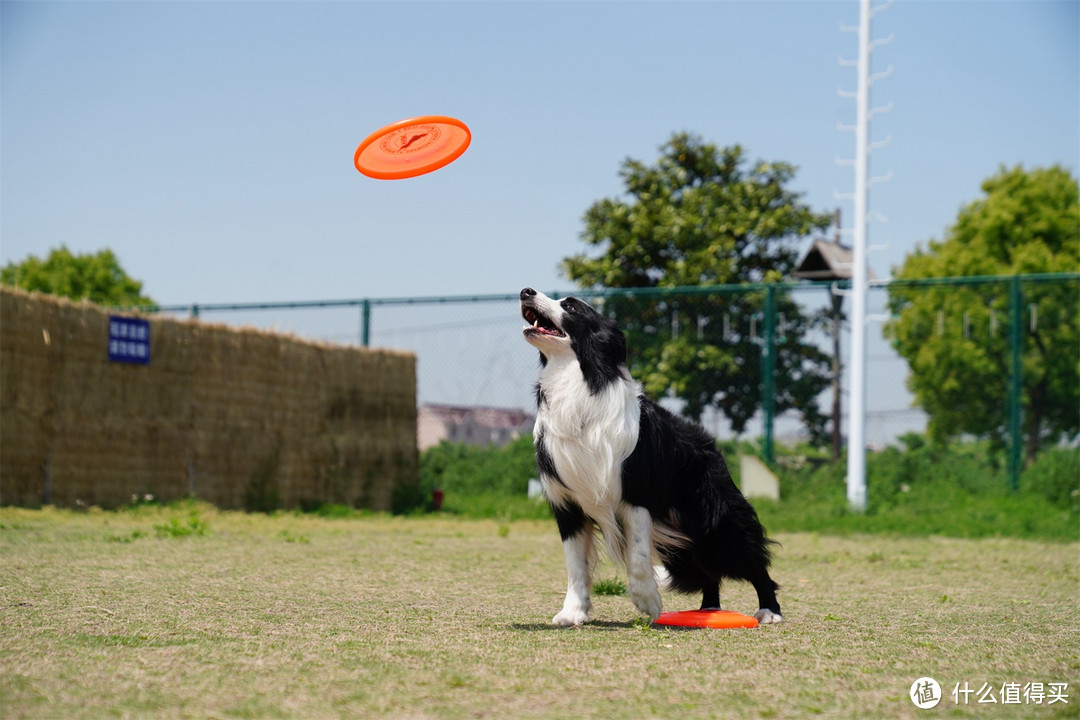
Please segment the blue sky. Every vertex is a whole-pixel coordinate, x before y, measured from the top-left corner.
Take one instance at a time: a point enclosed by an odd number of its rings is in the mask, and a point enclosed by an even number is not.
[[[150,296],[165,304],[517,292],[524,284],[552,290],[572,287],[558,272],[559,259],[582,250],[582,215],[592,202],[623,192],[617,172],[626,157],[652,162],[672,132],[687,130],[721,145],[741,143],[752,159],[791,161],[800,168],[792,185],[820,212],[840,207],[850,223],[851,204],[833,197],[852,188],[852,171],[834,160],[853,156],[854,136],[835,127],[854,120],[854,102],[837,96],[838,88],[855,89],[855,71],[836,62],[856,55],[856,35],[838,29],[857,22],[857,2],[24,2],[0,2],[2,113],[0,132],[0,264],[65,245],[81,253],[110,247]],[[941,235],[999,165],[1064,165],[1076,174],[1080,158],[1080,3],[1072,2],[939,2],[901,0],[875,17],[874,36],[896,38],[874,52],[874,71],[895,70],[873,88],[873,105],[893,104],[892,112],[874,117],[873,139],[894,138],[871,158],[872,174],[894,173],[892,182],[874,186],[870,207],[890,221],[871,226],[871,243],[888,243],[870,262],[881,277],[918,244]],[[352,151],[369,132],[393,121],[423,114],[453,115],[471,126],[473,145],[455,164],[418,179],[377,182],[352,167]]]

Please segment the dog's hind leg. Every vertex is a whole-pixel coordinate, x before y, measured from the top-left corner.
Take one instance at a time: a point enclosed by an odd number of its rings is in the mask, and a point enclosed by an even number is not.
[[[719,594],[719,590],[720,586],[719,582],[706,582],[702,590],[702,599],[701,610],[721,609]]]
[[[627,541],[626,556],[626,563],[628,578],[628,593],[637,608],[654,620],[661,614],[662,603],[652,563],[652,518],[647,508],[630,506],[625,511],[624,520]]]
[[[763,570],[758,575],[749,579],[758,594],[759,602],[759,609],[754,616],[761,625],[782,623],[784,620],[776,596],[777,585],[769,576],[767,571]]]

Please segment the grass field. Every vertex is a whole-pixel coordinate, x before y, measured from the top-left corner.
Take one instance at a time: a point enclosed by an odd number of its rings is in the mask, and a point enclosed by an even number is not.
[[[565,583],[559,540],[552,522],[380,517],[336,519],[287,514],[274,516],[221,513],[200,504],[120,512],[0,509],[0,714],[4,718],[582,718],[921,717],[960,715],[991,718],[1079,716],[1080,699],[1080,545],[1005,539],[963,539],[787,534],[774,567],[787,622],[780,626],[734,631],[657,629],[640,620],[625,596],[597,595],[593,623],[577,629],[555,630],[547,622],[560,606]],[[950,695],[958,682],[978,691],[985,684],[1068,683],[1068,703],[978,704],[974,692],[959,706]],[[937,679],[945,697],[934,710],[917,710],[908,697],[909,686],[922,675]],[[751,587],[732,584],[723,595],[728,608],[744,612],[757,609]],[[665,594],[667,609],[695,608],[695,599]],[[603,564],[597,579],[625,579],[613,566]]]

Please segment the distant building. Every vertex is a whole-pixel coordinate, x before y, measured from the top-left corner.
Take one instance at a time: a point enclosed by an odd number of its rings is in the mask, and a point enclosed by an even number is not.
[[[793,277],[801,279],[820,281],[832,281],[852,279],[853,255],[853,250],[836,242],[831,242],[824,239],[816,239],[803,258],[792,273]],[[872,281],[878,278],[868,266],[867,271],[867,278]]]
[[[521,436],[532,431],[535,416],[527,412],[517,409],[429,404],[419,406],[417,432],[418,446],[421,451],[445,441],[464,444],[484,446],[491,445],[502,446]]]

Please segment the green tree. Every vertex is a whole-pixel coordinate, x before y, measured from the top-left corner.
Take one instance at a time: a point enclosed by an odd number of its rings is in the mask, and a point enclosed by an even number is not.
[[[922,286],[897,284],[889,290],[893,320],[884,328],[911,369],[907,382],[919,405],[928,413],[930,434],[939,442],[965,433],[1007,442],[1009,387],[1012,355],[1010,340],[1011,315],[1009,283]],[[981,184],[984,196],[963,208],[943,241],[931,240],[927,249],[917,248],[893,274],[898,280],[920,280],[924,278],[1074,272],[1080,267],[1080,196],[1076,179],[1060,166],[1026,171],[1020,167],[1004,168]],[[1022,399],[1026,460],[1034,460],[1039,448],[1064,436],[1075,439],[1080,426],[1080,347],[1077,282],[1024,282],[1022,308]]]
[[[677,133],[661,149],[661,158],[653,166],[628,158],[619,172],[627,191],[624,197],[599,200],[586,211],[582,238],[588,246],[601,249],[598,256],[579,254],[563,260],[563,272],[583,288],[660,288],[776,282],[788,276],[798,260],[799,240],[830,223],[830,215],[813,213],[788,186],[795,174],[794,166],[781,162],[748,164],[742,146],[720,148],[688,133]],[[683,413],[698,420],[706,407],[717,407],[740,434],[762,403],[762,339],[765,292],[757,291],[660,295],[644,298],[608,297],[604,309],[617,317],[629,336],[631,370],[654,398],[670,394],[685,402]],[[777,351],[775,411],[798,410],[812,435],[822,438],[825,421],[817,405],[817,395],[829,384],[829,358],[804,337],[817,318],[806,318],[787,292],[774,293],[777,315],[785,318]]]
[[[154,301],[142,294],[142,283],[128,276],[111,250],[105,249],[95,254],[74,254],[65,246],[52,250],[44,260],[32,255],[19,263],[10,262],[0,270],[0,283],[31,291],[35,291],[112,306],[154,305]]]

